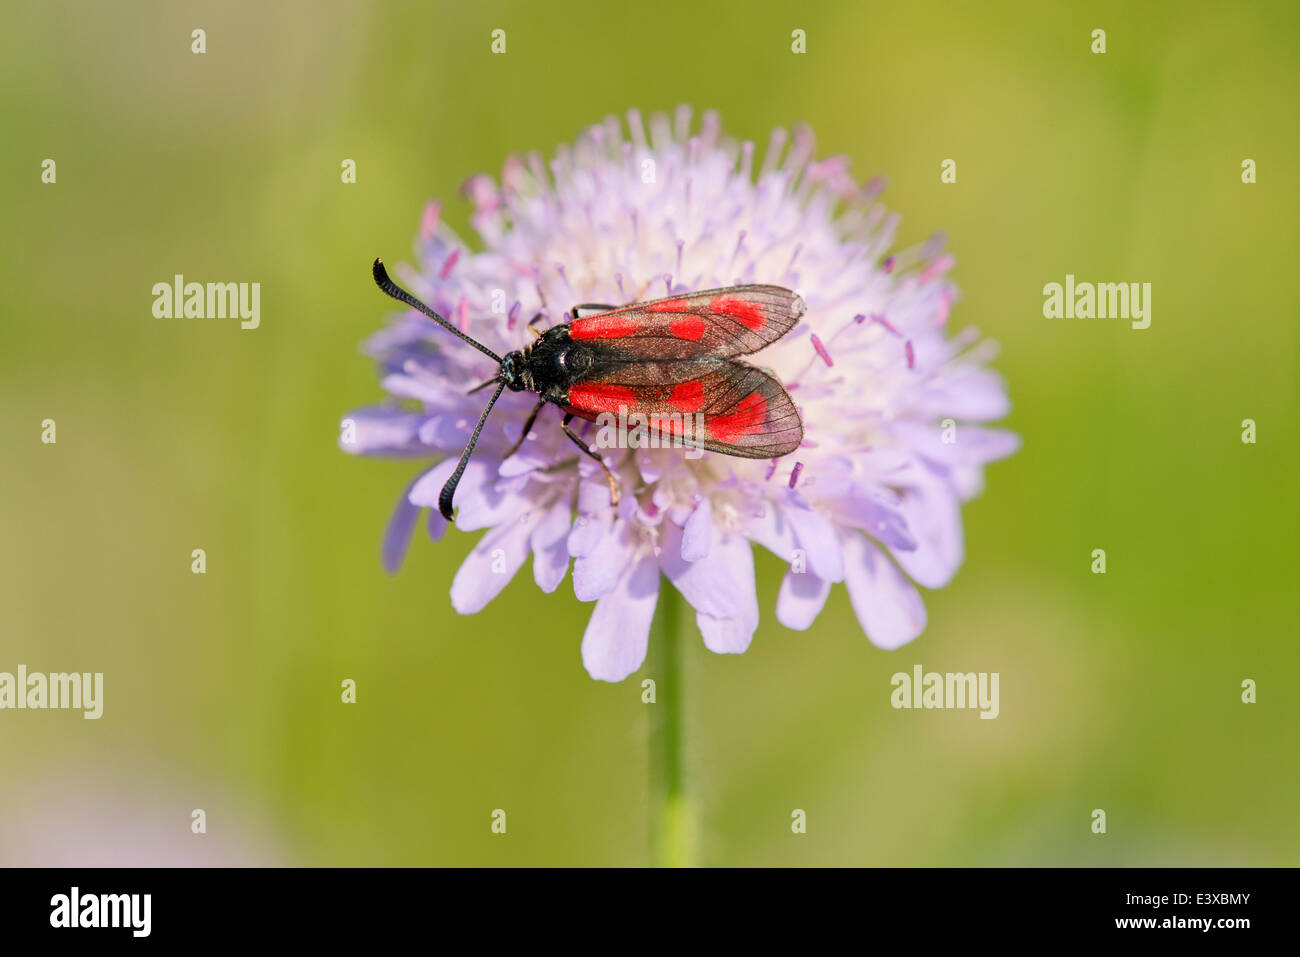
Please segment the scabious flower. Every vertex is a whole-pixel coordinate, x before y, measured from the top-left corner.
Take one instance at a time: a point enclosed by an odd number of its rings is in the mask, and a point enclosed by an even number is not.
[[[575,596],[594,605],[580,651],[593,678],[620,681],[642,666],[662,575],[693,606],[705,646],[720,654],[746,651],[760,618],[752,546],[764,547],[790,564],[776,599],[776,619],[794,630],[810,627],[835,583],[843,583],[866,636],[880,648],[897,648],[922,632],[927,615],[916,585],[938,589],[952,578],[964,556],[960,505],[981,490],[983,465],[1017,449],[1016,435],[977,424],[1005,416],[1009,407],[1002,381],[984,366],[995,350],[972,329],[949,336],[949,316],[956,297],[941,239],[890,255],[898,218],[877,203],[881,182],[855,183],[844,158],[815,159],[811,132],[776,130],[759,166],[753,143],[723,139],[715,113],[705,113],[695,134],[685,107],[672,116],[628,114],[626,135],[615,117],[591,129],[547,163],[538,153],[507,159],[499,182],[480,175],[464,184],[483,251],[474,251],[442,223],[436,202],[424,212],[415,251],[418,265],[397,270],[406,287],[467,333],[502,355],[531,341],[526,321],[540,310],[557,323],[574,303],[629,302],[736,284],[772,283],[798,290],[808,308],[797,328],[749,360],[776,373],[801,410],[806,438],[796,452],[774,462],[664,449],[604,449],[624,493],[616,508],[598,465],[579,453],[558,427],[563,410],[547,406],[517,453],[505,459],[537,397],[505,392],[458,487],[456,526],[484,533],[452,581],[451,604],[462,614],[476,613],[497,595],[532,556],[533,579],[545,593],[557,590],[571,565]],[[489,360],[411,310],[366,342],[379,365],[388,402],[354,412],[344,422],[342,448],[356,454],[437,459],[402,492],[384,539],[383,562],[391,572],[399,566],[422,511],[434,541],[446,531],[436,503],[487,397],[468,391],[498,373]]]

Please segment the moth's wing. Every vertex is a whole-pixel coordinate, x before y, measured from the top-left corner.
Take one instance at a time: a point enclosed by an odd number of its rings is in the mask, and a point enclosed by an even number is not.
[[[763,370],[736,360],[702,360],[681,362],[646,362],[606,367],[599,376],[584,379],[570,386],[564,408],[582,418],[595,421],[601,414],[645,416],[645,424],[656,429],[660,436],[680,438],[683,443],[730,455],[751,458],[777,458],[793,452],[803,440],[802,422],[794,403],[779,381]]]
[[[631,305],[606,313],[575,319],[568,326],[569,336],[576,341],[601,345],[626,361],[663,359],[720,358],[751,354],[776,341],[796,325],[806,308],[802,299],[792,291],[776,285],[744,285],[704,291]]]

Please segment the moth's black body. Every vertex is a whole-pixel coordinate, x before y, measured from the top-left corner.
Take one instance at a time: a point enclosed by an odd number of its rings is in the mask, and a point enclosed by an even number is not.
[[[507,354],[502,362],[502,374],[510,391],[530,391],[538,393],[543,400],[562,406],[567,404],[570,384],[578,380],[590,376],[613,359],[600,346],[572,340],[566,325],[557,325],[547,330],[530,346]]]

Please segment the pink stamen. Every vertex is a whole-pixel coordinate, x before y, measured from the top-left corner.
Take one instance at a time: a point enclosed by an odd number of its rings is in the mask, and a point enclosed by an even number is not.
[[[468,333],[469,329],[468,308],[468,302],[466,298],[462,296],[458,303],[457,309],[458,317],[457,324],[462,332]]]
[[[870,317],[872,322],[880,325],[884,328],[891,334],[896,337],[901,337],[899,330],[882,315],[878,314],[874,314]]]
[[[895,256],[890,255],[882,264],[882,270],[887,274],[892,273],[897,261]]]
[[[948,321],[951,305],[951,293],[949,289],[944,289],[940,297],[940,305],[936,319],[936,323],[940,328],[945,327]]]
[[[459,257],[459,250],[453,250],[443,265],[440,271],[440,279],[446,279],[455,265]]]
[[[436,233],[440,217],[440,204],[436,201],[431,201],[426,206],[422,214],[420,231],[422,239],[427,242],[432,241]]]
[[[516,300],[509,311],[508,316],[507,328],[512,330],[515,328],[518,316],[522,305],[520,301]]]
[[[796,462],[793,468],[789,481],[789,488],[794,490],[804,467],[802,462]]]
[[[778,466],[778,459],[773,459],[770,464],[765,477],[765,481],[770,480],[773,476]]]
[[[905,343],[905,353],[909,370],[915,369],[915,356],[912,341],[908,339]]]
[[[810,336],[812,345],[817,353],[828,367],[833,367],[834,363],[829,353],[820,339],[815,333]]]
[[[951,254],[946,254],[936,260],[924,269],[920,278],[922,282],[928,282],[952,268],[955,263],[955,259]]]

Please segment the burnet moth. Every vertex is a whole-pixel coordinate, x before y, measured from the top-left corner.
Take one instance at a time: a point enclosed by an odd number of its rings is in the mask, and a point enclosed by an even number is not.
[[[768,372],[734,358],[756,352],[791,331],[805,311],[804,301],[792,291],[775,285],[741,285],[681,295],[619,307],[594,304],[574,306],[571,321],[539,332],[534,328],[542,313],[527,324],[536,341],[501,358],[390,280],[380,258],[372,266],[373,278],[383,293],[414,308],[499,364],[497,375],[471,390],[497,385],[455,469],[440,492],[438,509],[447,520],[452,520],[453,497],[491,409],[505,389],[535,392],[539,400],[505,459],[517,451],[547,402],[564,410],[562,429],[581,451],[599,463],[609,484],[612,504],[619,502],[618,481],[601,457],[569,426],[575,417],[594,422],[603,414],[628,415],[638,413],[653,426],[682,431],[689,416],[704,424],[703,432],[681,437],[684,444],[744,458],[778,458],[796,450],[803,438],[802,422],[794,403],[779,381]],[[597,313],[578,317],[579,310]]]

